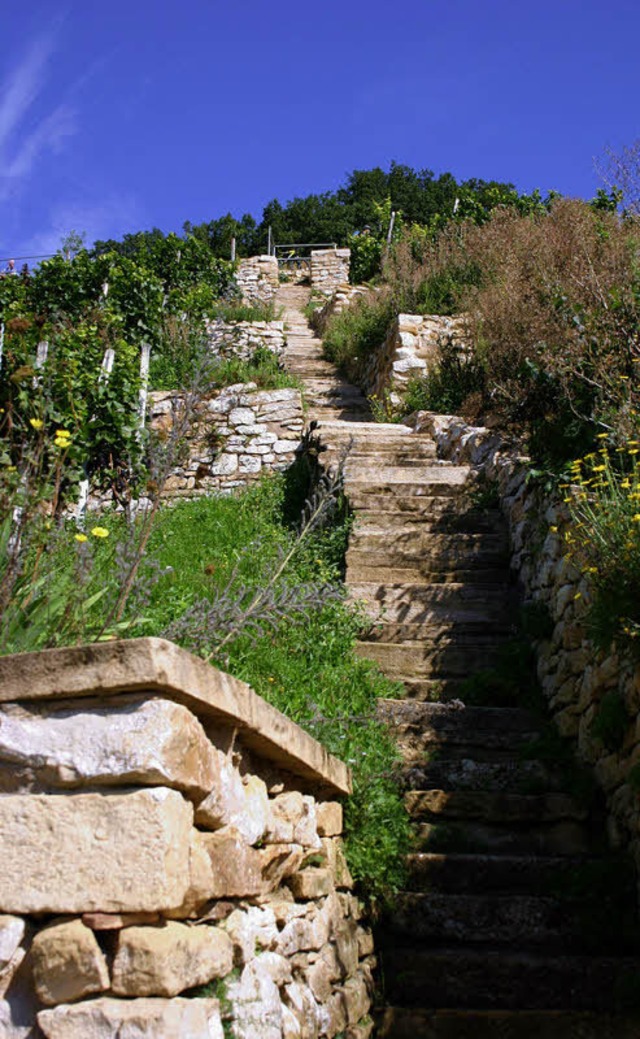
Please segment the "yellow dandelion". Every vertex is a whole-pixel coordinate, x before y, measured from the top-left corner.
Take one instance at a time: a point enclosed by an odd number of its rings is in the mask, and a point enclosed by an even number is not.
[[[109,536],[109,532],[106,528],[97,526],[91,529],[91,533],[94,537],[101,538],[105,538]]]
[[[87,535],[82,533],[78,533],[74,536],[76,541],[82,543],[87,541],[88,539]]]
[[[36,430],[41,430],[44,424],[43,420],[34,418],[30,418],[30,425]]]

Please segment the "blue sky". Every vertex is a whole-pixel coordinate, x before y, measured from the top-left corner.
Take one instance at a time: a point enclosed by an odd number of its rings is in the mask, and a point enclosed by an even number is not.
[[[466,178],[474,176],[511,181],[522,190],[554,188],[568,194],[590,196],[600,184],[592,163],[607,145],[617,148],[640,137],[638,39],[640,35],[639,0],[542,0],[534,5],[511,0],[328,0],[181,0],[33,0],[28,4],[4,0],[0,23],[0,257],[53,251],[70,228],[86,232],[89,241],[152,226],[178,231],[186,218],[196,223],[228,212],[259,214],[268,200],[336,188],[350,170],[398,162]]]

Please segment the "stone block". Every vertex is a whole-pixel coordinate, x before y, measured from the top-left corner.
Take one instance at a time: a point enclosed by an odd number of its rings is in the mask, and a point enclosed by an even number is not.
[[[331,837],[341,835],[343,828],[343,808],[340,802],[331,801],[316,803],[317,833],[322,837]]]
[[[54,1006],[61,1003],[72,1002],[92,994],[106,991],[110,984],[109,973],[105,958],[92,931],[77,919],[52,925],[37,933],[31,947],[34,983],[38,999],[46,1006]]]
[[[223,930],[210,925],[190,926],[174,921],[167,921],[162,926],[132,927],[120,931],[112,971],[112,990],[118,996],[158,996],[173,997],[190,988],[227,975],[233,967],[233,947],[230,938]]]
[[[83,784],[104,785],[163,785],[183,790],[196,799],[206,796],[215,781],[215,752],[200,723],[186,707],[167,700],[138,697],[115,701],[107,706],[91,707],[80,703],[71,708],[0,706],[0,764],[25,771],[45,785],[56,787],[75,787]]]
[[[244,910],[236,909],[227,917],[222,926],[231,939],[234,952],[234,961],[237,966],[243,966],[255,958],[257,950],[274,950],[278,942],[279,933],[275,914],[270,906],[260,907],[254,906]]]
[[[311,867],[294,874],[289,880],[289,885],[295,898],[303,900],[316,900],[330,894],[334,887],[332,875],[329,869]]]
[[[262,780],[255,776],[242,777],[230,759],[220,751],[216,751],[217,757],[217,781],[206,798],[196,808],[195,819],[197,824],[214,830],[227,826],[233,826],[249,844],[254,844],[264,836],[270,819],[269,801],[266,786]]]
[[[176,791],[161,787],[124,794],[32,795],[12,794],[0,797],[0,910],[11,913],[57,913],[162,911],[181,906],[189,883],[189,840],[194,808]]]
[[[25,936],[26,928],[25,920],[20,917],[7,915],[0,915],[0,978],[13,959]]]
[[[224,1039],[218,1000],[211,999],[162,999],[144,998],[129,1000],[102,997],[72,1005],[62,1005],[50,1010],[43,1010],[38,1015],[38,1022],[46,1039],[142,1039]]]
[[[310,848],[319,849],[321,845],[317,833],[317,826],[316,807],[314,799],[310,796],[294,791],[280,794],[271,801],[271,819],[266,836],[267,841],[275,843],[295,843]]]
[[[218,456],[211,466],[211,475],[216,476],[226,476],[234,474],[238,468],[238,459],[236,454],[225,452]]]
[[[256,849],[248,845],[236,829],[231,826],[215,832],[201,835],[212,869],[212,898],[248,897],[267,893],[278,888],[283,879],[294,873],[302,861],[303,851],[299,845],[269,845],[263,849]]]
[[[236,1039],[282,1039],[282,1004],[278,988],[271,976],[269,968],[261,964],[259,956],[244,967],[239,981],[230,983],[227,988],[227,997],[232,1004],[234,1010],[233,1033]]]

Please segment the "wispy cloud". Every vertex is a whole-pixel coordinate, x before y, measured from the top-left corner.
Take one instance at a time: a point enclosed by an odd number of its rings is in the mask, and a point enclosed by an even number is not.
[[[73,230],[85,235],[87,245],[92,244],[94,240],[118,236],[125,231],[137,229],[144,220],[146,214],[133,195],[120,196],[113,193],[109,193],[101,196],[99,201],[90,199],[68,203],[63,202],[54,206],[44,227],[33,236],[17,241],[19,255],[38,256],[48,255],[57,251],[60,247],[63,237]]]
[[[22,60],[0,86],[0,201],[6,200],[30,175],[39,159],[49,151],[58,151],[65,140],[77,131],[75,110],[68,104],[60,104],[42,112],[39,102],[48,77],[48,67],[55,49],[56,33],[52,32],[35,41],[29,48]]]

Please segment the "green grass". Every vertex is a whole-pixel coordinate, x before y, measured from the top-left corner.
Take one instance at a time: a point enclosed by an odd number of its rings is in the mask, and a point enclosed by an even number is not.
[[[394,695],[395,687],[371,664],[356,657],[353,647],[361,626],[360,615],[340,598],[323,606],[301,621],[287,620],[276,631],[257,638],[242,636],[229,645],[223,668],[249,683],[255,691],[308,731],[354,770],[354,794],[345,805],[346,849],[349,867],[366,895],[375,900],[402,882],[403,856],[408,844],[408,821],[394,774],[397,752],[385,729],[374,718],[377,697]],[[298,489],[291,477],[271,478],[233,498],[209,498],[181,504],[164,511],[159,517],[150,546],[151,554],[163,568],[171,568],[154,589],[145,613],[146,625],[135,634],[157,634],[198,598],[208,597],[227,583],[235,567],[240,581],[252,590],[267,582],[280,549],[288,547],[293,537],[291,519],[296,510]],[[349,520],[344,515],[334,527],[310,536],[298,555],[286,579],[295,584],[321,580],[339,586]]]
[[[301,382],[298,378],[280,367],[277,359],[273,352],[263,347],[258,347],[248,361],[235,357],[212,360],[205,377],[207,389],[223,388],[230,385],[253,382],[261,389],[277,389],[300,386]],[[176,355],[165,353],[152,360],[150,375],[151,388],[157,390],[170,390],[189,385],[200,359],[199,353],[195,351],[191,354]]]
[[[323,347],[326,358],[343,368],[348,375],[357,381],[361,367],[365,363],[368,356],[376,351],[382,346],[391,323],[397,311],[392,301],[387,298],[373,296],[363,298],[333,317],[329,322],[324,334]]]

